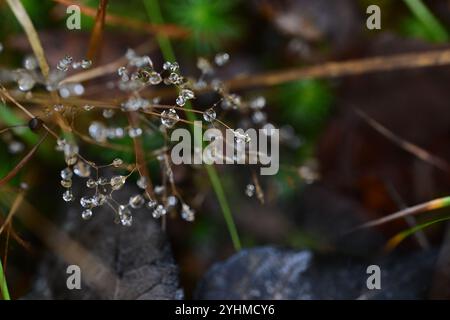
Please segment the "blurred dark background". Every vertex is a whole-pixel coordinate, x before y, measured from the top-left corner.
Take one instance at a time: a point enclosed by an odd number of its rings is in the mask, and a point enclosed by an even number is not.
[[[268,122],[283,130],[286,136],[280,155],[281,167],[278,175],[259,179],[265,194],[265,205],[245,195],[245,187],[252,179],[250,168],[218,168],[244,248],[269,244],[297,249],[309,248],[317,252],[343,252],[355,255],[377,255],[391,236],[410,227],[402,220],[379,228],[369,240],[345,239],[341,234],[362,222],[392,213],[402,208],[449,194],[449,175],[410,154],[380,134],[354,113],[354,107],[359,108],[397,135],[450,162],[450,111],[450,67],[434,67],[425,69],[398,71],[332,79],[312,79],[239,91],[245,97],[266,96]],[[212,57],[218,52],[228,52],[231,57],[230,63],[220,71],[219,77],[226,79],[243,74],[251,75],[265,72],[373,56],[422,51],[447,47],[450,18],[450,2],[446,0],[423,1],[439,25],[429,22],[403,1],[301,0],[165,0],[160,2],[164,21],[191,30],[188,37],[171,40],[184,73],[196,74],[195,64],[198,56]],[[167,230],[186,294],[189,298],[198,280],[213,263],[228,257],[234,252],[220,208],[204,171],[193,177],[188,169],[179,167],[174,171],[181,189],[197,206],[198,217],[194,223],[187,223],[177,218],[168,220]],[[81,31],[68,31],[65,27],[65,6],[53,1],[22,0],[38,30],[51,66],[67,53],[80,59],[85,53],[94,19],[83,14]],[[28,200],[43,214],[54,220],[65,214],[66,206],[59,199],[60,189],[58,175],[64,160],[55,158],[51,149],[42,150],[12,182],[17,186],[25,179],[29,184]],[[30,246],[25,248],[12,239],[7,246],[7,276],[15,299],[26,294],[43,250],[42,245],[18,222],[13,227]],[[5,1],[0,1],[0,42],[5,46],[0,56],[0,68],[19,68],[25,54],[31,53],[27,40]],[[107,23],[99,63],[107,63],[123,55],[126,49],[152,39],[155,35]],[[107,13],[143,22],[150,21],[141,0],[110,0]],[[8,142],[5,137],[0,143],[0,176],[5,176],[24,154],[8,153]],[[366,29],[366,9],[369,4],[379,4],[382,14],[382,30]],[[446,225],[440,222],[425,230],[425,236],[430,246],[439,246]],[[114,159],[114,153],[99,153],[89,147],[84,151],[93,159],[103,162]],[[417,250],[421,246],[413,236],[396,248],[399,252]],[[445,208],[417,218],[421,222],[447,216],[450,212]],[[2,127],[12,125],[15,117],[2,108],[0,123]],[[164,61],[156,44],[150,55],[157,65]],[[35,138],[20,133],[17,138],[32,146]],[[111,94],[94,89],[90,94],[98,99]],[[2,260],[6,255],[6,242],[2,235],[0,242]],[[99,1],[78,2],[95,9]],[[1,204],[0,216],[3,220],[9,208]],[[201,105],[211,104],[210,97],[200,97]],[[246,118],[230,118],[237,124]]]

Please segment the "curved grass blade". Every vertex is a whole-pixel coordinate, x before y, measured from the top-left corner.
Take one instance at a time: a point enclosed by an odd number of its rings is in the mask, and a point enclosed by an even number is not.
[[[9,6],[13,12],[16,17],[18,21],[22,26],[26,34],[30,44],[38,62],[43,75],[47,78],[49,71],[49,67],[38,35],[30,18],[22,4],[20,0],[6,0]]]
[[[4,273],[2,263],[0,258],[0,291],[2,295],[3,300],[10,300],[10,296],[7,283],[6,280],[5,274]]]
[[[417,214],[450,206],[450,196],[440,198],[427,202],[420,204],[404,209],[392,214],[387,216],[364,224],[356,228],[356,230],[366,228],[377,226],[408,216]]]
[[[441,218],[421,224],[418,225],[406,230],[399,233],[393,237],[389,239],[389,240],[385,246],[384,250],[387,252],[390,252],[396,248],[402,241],[418,232],[435,224],[443,222],[450,220],[450,217],[443,217],[445,218]]]
[[[432,13],[423,2],[422,0],[404,0],[405,3],[415,16],[426,28],[435,41],[441,42],[445,42],[449,40],[449,35],[447,31],[444,27],[439,21]]]

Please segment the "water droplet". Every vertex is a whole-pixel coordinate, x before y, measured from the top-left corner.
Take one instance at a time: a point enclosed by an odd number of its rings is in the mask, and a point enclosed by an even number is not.
[[[140,176],[136,183],[139,188],[142,189],[146,189],[148,185],[147,183],[147,179],[143,176]]]
[[[261,109],[265,107],[266,103],[266,101],[265,97],[261,96],[254,98],[250,103],[250,108],[254,109],[255,110]]]
[[[171,64],[170,71],[174,72],[178,70],[179,68],[179,64],[176,62],[174,62]]]
[[[70,202],[74,200],[74,196],[71,190],[68,190],[63,193],[63,200],[67,202]]]
[[[216,118],[216,113],[214,109],[213,108],[209,108],[211,109],[207,109],[203,114],[203,117],[205,121],[209,122],[213,122]]]
[[[180,95],[186,100],[194,99],[195,97],[195,95],[193,91],[189,89],[183,89],[182,91],[181,89]]]
[[[87,209],[82,211],[82,215],[81,215],[83,220],[88,220],[92,217],[92,213],[93,214],[91,209]]]
[[[177,205],[178,201],[177,197],[172,195],[167,198],[167,206],[169,207],[173,207]]]
[[[188,205],[183,203],[182,207],[181,216],[183,219],[189,222],[191,222],[195,220],[195,214],[194,210],[191,209]]]
[[[126,226],[128,227],[132,225],[132,217],[131,212],[128,207],[121,205],[118,210],[120,219],[120,223],[124,226]]]
[[[169,83],[177,84],[181,80],[179,75],[176,73],[172,72],[169,76],[168,79]]]
[[[248,133],[242,133],[236,130],[234,131],[235,141],[239,144],[244,143],[248,143],[252,140],[251,139]]]
[[[178,96],[176,99],[176,104],[179,106],[184,106],[186,102],[186,99],[182,96]]]
[[[97,184],[103,186],[108,184],[109,182],[109,180],[108,179],[104,177],[100,177],[97,181]]]
[[[74,173],[78,176],[84,178],[86,178],[90,176],[91,172],[91,168],[89,165],[82,161],[79,161],[74,167]]]
[[[157,85],[157,84],[161,83],[162,79],[161,75],[157,72],[154,71],[150,73],[149,78],[149,83],[153,85]]]
[[[92,66],[92,62],[91,60],[83,59],[81,62],[81,66],[83,69],[87,69],[91,67]]]
[[[259,124],[263,123],[267,120],[267,116],[266,113],[259,111],[255,111],[252,115],[252,119],[255,124]]]
[[[106,201],[106,196],[104,194],[98,193],[92,197],[92,202],[93,206],[102,206]]]
[[[133,127],[129,129],[128,132],[129,137],[134,138],[141,136],[143,132],[141,128],[135,127]]]
[[[72,63],[72,69],[73,69],[75,70],[80,68],[81,66],[81,62],[76,61]]]
[[[140,208],[144,205],[145,201],[144,197],[141,195],[140,194],[130,197],[129,201],[129,205],[134,209]]]
[[[122,66],[123,67],[119,67],[117,70],[117,74],[120,76],[121,76],[126,73],[127,70],[126,67]]]
[[[63,147],[64,155],[67,157],[72,157],[77,155],[79,151],[79,147],[75,144],[71,143],[65,143]]]
[[[57,65],[57,69],[64,72],[67,72],[71,63],[72,63],[73,59],[71,56],[66,55],[64,58],[59,61]]]
[[[157,202],[154,200],[149,200],[146,204],[147,208],[152,209],[153,209],[157,206]]]
[[[126,181],[126,177],[125,176],[117,175],[119,176],[115,176],[110,179],[111,188],[114,190],[118,190],[118,189],[122,188]]]
[[[149,106],[149,101],[146,99],[145,99],[138,97],[130,97],[127,101],[121,104],[121,106],[122,110],[127,111],[136,111],[140,109],[144,109]]]
[[[242,104],[242,100],[240,96],[236,94],[231,94],[227,96],[224,99],[221,104],[222,108],[226,110],[229,109],[238,109]]]
[[[91,178],[86,181],[86,186],[87,188],[91,188],[91,189],[96,187],[97,185],[96,181],[93,179]]]
[[[156,105],[160,104],[161,101],[161,97],[154,97],[151,101],[151,103]]]
[[[23,151],[25,147],[23,143],[18,141],[11,141],[8,145],[8,151],[12,154],[17,154]]]
[[[157,185],[159,186],[155,186],[154,191],[157,195],[159,195],[163,193],[165,189],[165,187],[161,185]]]
[[[88,197],[85,196],[81,198],[80,201],[81,206],[85,208],[90,208],[92,205],[92,200]]]
[[[168,61],[166,61],[163,65],[163,69],[166,70],[173,72],[177,71],[179,68],[179,66],[177,62],[174,62],[172,63]]]
[[[33,56],[28,56],[24,59],[23,64],[24,68],[28,70],[33,70],[37,68],[38,67],[38,63],[36,58]]]
[[[65,106],[62,104],[56,104],[53,106],[53,110],[57,112],[63,112],[65,110]]]
[[[95,121],[91,123],[88,130],[89,132],[89,134],[95,141],[100,142],[105,142],[107,138],[107,132],[106,128],[102,123]]]
[[[35,85],[35,81],[31,75],[25,73],[21,75],[21,76],[18,80],[18,84],[19,90],[23,91],[24,92],[31,90],[34,86]]]
[[[316,168],[317,164],[313,162],[306,165],[301,166],[298,171],[300,176],[304,180],[306,184],[311,184],[315,182],[320,179],[320,175]]]
[[[58,151],[63,151],[64,149],[64,147],[67,142],[64,138],[58,138],[56,141],[56,145],[55,149]]]
[[[113,163],[113,166],[117,168],[118,167],[119,167],[123,164],[123,160],[119,158],[115,158],[117,159],[114,159],[112,165]]]
[[[167,211],[162,205],[157,205],[153,212],[152,211],[152,216],[156,219],[157,219],[165,215],[166,215]]]
[[[168,128],[171,128],[179,121],[179,117],[175,109],[172,108],[168,110],[164,110],[161,114],[161,121],[164,126]]]
[[[219,53],[214,56],[214,61],[218,66],[222,66],[224,65],[228,62],[230,57],[228,53]]]
[[[72,178],[73,174],[72,170],[70,168],[66,168],[60,171],[62,172],[60,174],[61,178],[67,180]]]
[[[124,82],[125,82],[129,81],[129,77],[128,72],[126,68],[127,67],[121,66],[123,67],[118,68],[117,72],[120,77],[121,77],[121,81]]]
[[[65,109],[64,105],[60,104],[57,104],[53,106],[53,110],[57,112],[61,112],[64,111],[64,107]]]
[[[115,111],[111,109],[104,109],[102,113],[103,117],[108,119],[113,117],[115,113]]]
[[[199,57],[197,61],[197,68],[204,74],[209,74],[213,73],[213,68],[210,62],[206,59],[202,57]]]
[[[72,180],[70,179],[66,179],[68,180],[63,179],[62,181],[61,179],[61,185],[65,188],[71,188],[72,184]]]
[[[248,197],[253,197],[253,196],[255,193],[255,186],[253,184],[249,184],[246,186],[245,193]]]

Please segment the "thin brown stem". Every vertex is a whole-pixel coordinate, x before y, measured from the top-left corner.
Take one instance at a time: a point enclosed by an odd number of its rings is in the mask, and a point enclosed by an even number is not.
[[[401,148],[411,154],[427,163],[428,163],[441,170],[446,172],[450,172],[450,164],[445,160],[434,155],[422,148],[410,142],[403,139],[391,131],[359,109],[355,108],[356,114],[366,122],[374,129],[382,135]]]
[[[99,48],[101,47],[103,32],[105,21],[106,12],[108,3],[108,0],[100,0],[99,5],[96,16],[95,21],[90,40],[89,47],[87,54],[87,58],[93,61],[98,56],[99,52]]]
[[[140,21],[126,18],[126,17],[119,16],[112,14],[107,14],[105,18],[105,22],[110,25],[118,26],[140,32],[144,32],[152,34],[163,34],[166,36],[176,38],[181,38],[185,37],[190,33],[185,29],[176,25],[165,24],[163,25],[155,25]],[[82,13],[86,15],[91,17],[95,17],[97,13],[95,9],[89,7],[72,0],[52,0],[55,2],[68,6],[75,4],[79,6]]]

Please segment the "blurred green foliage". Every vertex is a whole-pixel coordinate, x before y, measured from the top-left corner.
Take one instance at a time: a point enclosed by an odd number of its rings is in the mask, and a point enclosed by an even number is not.
[[[200,53],[207,53],[223,49],[225,44],[228,40],[235,39],[242,34],[242,25],[239,19],[239,16],[236,11],[239,4],[238,0],[175,0],[171,1],[160,1],[164,12],[164,16],[167,17],[167,21],[187,28],[191,33],[188,45]]]
[[[331,105],[333,101],[333,93],[327,82],[318,80],[303,80],[280,86],[277,97],[282,119],[295,126],[296,131],[309,138],[314,138],[317,132],[321,130],[327,118],[330,113]]]
[[[382,16],[382,31],[392,30],[397,33],[406,37],[417,38],[432,42],[446,42],[449,38],[448,30],[436,17],[427,5],[428,3],[421,0],[405,0],[401,1],[383,0],[360,0],[360,7],[363,9],[372,4],[377,5],[381,8]]]

